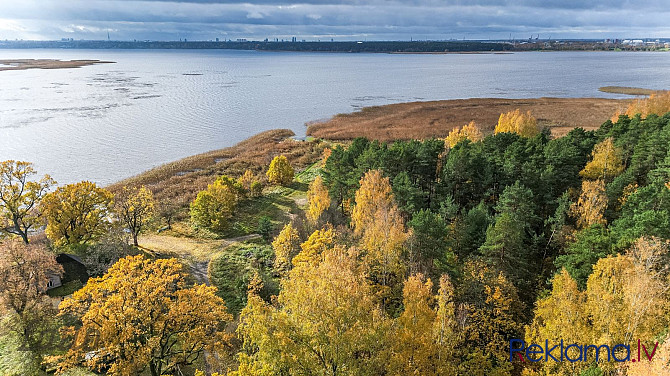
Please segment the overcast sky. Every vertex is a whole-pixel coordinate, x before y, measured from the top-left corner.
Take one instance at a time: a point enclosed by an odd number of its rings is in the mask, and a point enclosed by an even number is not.
[[[287,0],[218,1],[212,0],[163,1],[159,0],[138,1],[134,0],[0,0],[0,39],[106,39],[108,31],[113,40],[177,40],[181,38],[192,40],[234,39],[238,38],[259,39],[270,38],[289,39],[293,36],[309,40],[365,40],[454,39],[506,39],[510,37],[522,39],[539,34],[540,38],[597,38],[670,37],[670,0],[305,0],[298,2]]]

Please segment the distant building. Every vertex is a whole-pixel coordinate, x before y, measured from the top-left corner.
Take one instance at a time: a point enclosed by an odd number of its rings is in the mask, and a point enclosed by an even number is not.
[[[239,38],[238,37],[237,42],[247,42],[247,39],[243,38]]]
[[[636,46],[640,46],[645,44],[646,43],[642,40],[638,39],[630,40],[627,39],[625,40],[621,43],[625,45]]]

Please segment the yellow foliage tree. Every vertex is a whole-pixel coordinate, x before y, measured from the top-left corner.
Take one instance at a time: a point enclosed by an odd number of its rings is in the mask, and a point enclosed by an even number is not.
[[[215,353],[223,351],[230,341],[230,335],[225,332],[225,325],[233,319],[227,312],[223,300],[215,295],[215,288],[202,285],[187,288],[181,265],[174,259],[149,260],[141,256],[130,256],[118,261],[102,277],[90,279],[86,286],[60,304],[61,315],[71,315],[79,320],[79,326],[68,329],[73,335],[73,343],[60,365],[62,370],[82,364],[97,370],[109,367],[107,375],[128,375],[139,374],[148,368],[152,376],[158,376],[174,372],[180,367],[193,364],[205,352]]]
[[[451,131],[448,135],[446,139],[446,143],[449,147],[453,147],[457,144],[467,139],[472,142],[476,142],[482,140],[483,136],[479,128],[473,120],[469,124],[465,125],[461,128],[456,128]]]
[[[365,259],[370,271],[379,280],[382,287],[381,295],[386,294],[383,289],[388,286],[392,275],[398,276],[403,274],[404,266],[401,260],[402,249],[410,234],[405,231],[403,220],[394,200],[389,179],[384,177],[379,170],[369,170],[360,181],[360,187],[355,196],[356,203],[351,216],[355,234],[359,236],[361,246],[366,252]]]
[[[375,303],[364,272],[358,264],[357,255],[336,247],[327,250],[320,255],[318,263],[304,263],[294,268],[287,279],[283,280],[276,307],[269,305],[256,295],[251,294],[247,305],[241,313],[238,331],[244,342],[238,371],[232,374],[237,376],[252,375],[382,375],[386,365],[387,345],[385,341],[391,323]]]
[[[436,297],[435,318],[433,325],[433,337],[437,350],[435,362],[437,375],[455,375],[454,358],[455,349],[462,342],[456,330],[457,326],[455,313],[454,288],[447,274],[441,276],[439,283],[439,289]]]
[[[582,190],[577,202],[572,204],[571,209],[572,214],[577,220],[577,226],[581,228],[585,228],[595,224],[606,224],[604,214],[608,204],[608,199],[606,193],[604,181],[600,179],[594,181],[584,180],[582,183]]]
[[[207,376],[203,371],[197,370],[196,371],[194,375],[195,376]],[[215,372],[210,375],[211,376],[226,376],[223,374],[221,374],[217,372]]]
[[[28,243],[28,234],[31,229],[40,224],[40,218],[36,209],[39,203],[51,186],[55,185],[55,181],[47,175],[37,181],[31,180],[32,176],[37,174],[32,163],[12,160],[0,162],[0,231],[20,236],[24,242]]]
[[[206,190],[199,192],[196,198],[190,208],[191,220],[197,226],[203,227],[215,231],[222,231],[227,228],[229,219],[231,218],[236,208],[241,195],[241,187],[236,181],[224,175],[216,179],[214,183],[210,184]]]
[[[660,91],[649,96],[648,98],[636,100],[631,103],[625,111],[617,111],[611,120],[616,123],[620,115],[626,115],[631,118],[638,114],[645,118],[650,114],[655,114],[661,116],[670,111],[670,91]]]
[[[472,346],[483,351],[486,356],[498,359],[502,366],[508,365],[509,353],[508,345],[510,338],[515,338],[522,333],[522,325],[521,325],[523,305],[520,300],[515,286],[501,273],[495,271],[481,261],[472,261],[465,264],[464,289],[471,292],[477,299],[467,302],[463,309],[467,314],[467,320],[462,330],[465,335],[464,340]]]
[[[396,328],[392,336],[393,350],[389,366],[392,375],[438,375],[437,364],[435,360],[437,352],[437,346],[433,336],[433,326],[437,315],[431,308],[433,299],[432,292],[432,283],[430,279],[424,281],[423,275],[419,274],[411,277],[405,281],[403,289],[403,312],[397,319],[395,323]]]
[[[299,251],[300,239],[298,232],[291,223],[287,223],[271,244],[272,245],[275,255],[274,267],[278,270],[284,272],[288,272],[290,269],[292,260]]]
[[[335,233],[331,226],[329,226],[323,229],[318,230],[311,234],[307,241],[301,244],[301,251],[292,261],[295,267],[308,264],[311,265],[317,265],[321,258],[321,254],[334,245],[334,241]]]
[[[153,217],[155,213],[155,209],[156,205],[153,194],[148,188],[143,186],[134,188],[124,187],[115,199],[115,212],[119,219],[130,232],[135,246],[138,246],[138,236],[146,227],[148,223]]]
[[[625,255],[612,256],[599,260],[587,282],[587,293],[588,297],[587,308],[593,324],[594,343],[620,343],[629,344],[636,339],[651,340],[667,325],[670,318],[665,315],[668,307],[668,270],[664,268],[662,258],[668,253],[668,244],[655,239],[639,239],[628,251]]]
[[[576,282],[564,268],[553,277],[551,294],[537,301],[535,310],[534,320],[526,329],[526,342],[531,343],[544,344],[548,340],[551,347],[562,340],[567,344],[577,343],[581,344],[588,343],[592,337],[590,328],[587,321],[588,313],[585,308],[586,300],[586,294],[579,290]],[[547,362],[542,364],[542,368],[547,372],[546,374],[566,376],[578,374],[589,366],[583,362],[567,362],[561,363]]]
[[[615,344],[635,346],[638,338],[644,343],[653,343],[666,329],[670,319],[667,315],[669,300],[668,293],[670,286],[668,282],[669,272],[663,260],[668,251],[668,244],[657,239],[640,239],[624,254],[600,259],[594,266],[585,291],[580,293],[575,282],[564,269],[554,277],[552,290],[550,295],[538,301],[533,322],[528,328],[526,337],[529,342],[540,343],[545,340],[555,344],[562,339],[565,343],[594,344],[608,345],[611,349]],[[547,375],[574,375],[589,367],[589,362],[543,362],[540,368]],[[627,365],[616,362],[600,362],[599,367],[607,374],[624,374]],[[587,355],[588,359],[595,361],[595,349],[590,349]],[[603,350],[598,354],[601,359],[609,355]],[[630,367],[641,372],[649,367]],[[620,359],[626,355],[617,354]]]
[[[504,113],[500,115],[498,123],[495,128],[494,132],[495,134],[502,133],[516,133],[523,137],[527,137],[528,138],[533,137],[540,133],[540,130],[537,124],[537,121],[531,114],[529,110],[526,114],[522,113],[519,108],[514,111]]]
[[[330,148],[325,148],[323,151],[321,161],[321,163],[320,163],[322,167],[326,165],[328,158],[330,157],[332,153],[332,149]]]
[[[282,185],[286,185],[292,182],[294,175],[294,170],[285,156],[281,155],[275,157],[271,162],[268,170],[266,174],[269,182],[272,184]]]
[[[598,179],[609,181],[620,174],[624,171],[624,165],[622,155],[622,150],[614,145],[613,138],[610,137],[595,145],[591,155],[592,157],[591,161],[587,163],[584,169],[579,173],[582,177],[593,180]]]
[[[307,193],[309,206],[307,213],[307,218],[313,223],[317,223],[322,213],[330,207],[331,202],[328,191],[323,182],[322,176],[317,176],[312,183],[311,182]]]
[[[69,245],[89,242],[96,239],[107,231],[110,223],[109,219],[111,211],[113,196],[110,192],[89,181],[83,181],[78,183],[65,185],[44,197],[41,208],[47,222],[46,233],[49,239],[57,245]]]

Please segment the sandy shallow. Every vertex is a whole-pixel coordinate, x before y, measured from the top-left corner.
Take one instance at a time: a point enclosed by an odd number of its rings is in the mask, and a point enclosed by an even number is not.
[[[6,59],[4,60],[0,60],[0,71],[13,70],[40,69],[61,69],[78,68],[91,65],[98,64],[115,63],[110,61],[92,60],[74,60],[66,61],[50,59]]]

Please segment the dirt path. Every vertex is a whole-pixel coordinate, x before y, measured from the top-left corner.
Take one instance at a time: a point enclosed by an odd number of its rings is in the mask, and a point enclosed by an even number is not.
[[[208,268],[209,262],[227,247],[235,243],[255,239],[261,236],[257,234],[253,234],[239,237],[217,240],[184,238],[165,235],[161,235],[148,234],[140,237],[139,240],[140,246],[155,253],[158,256],[172,256],[177,258],[190,267],[193,277],[200,283],[204,283],[209,285],[208,272]]]

